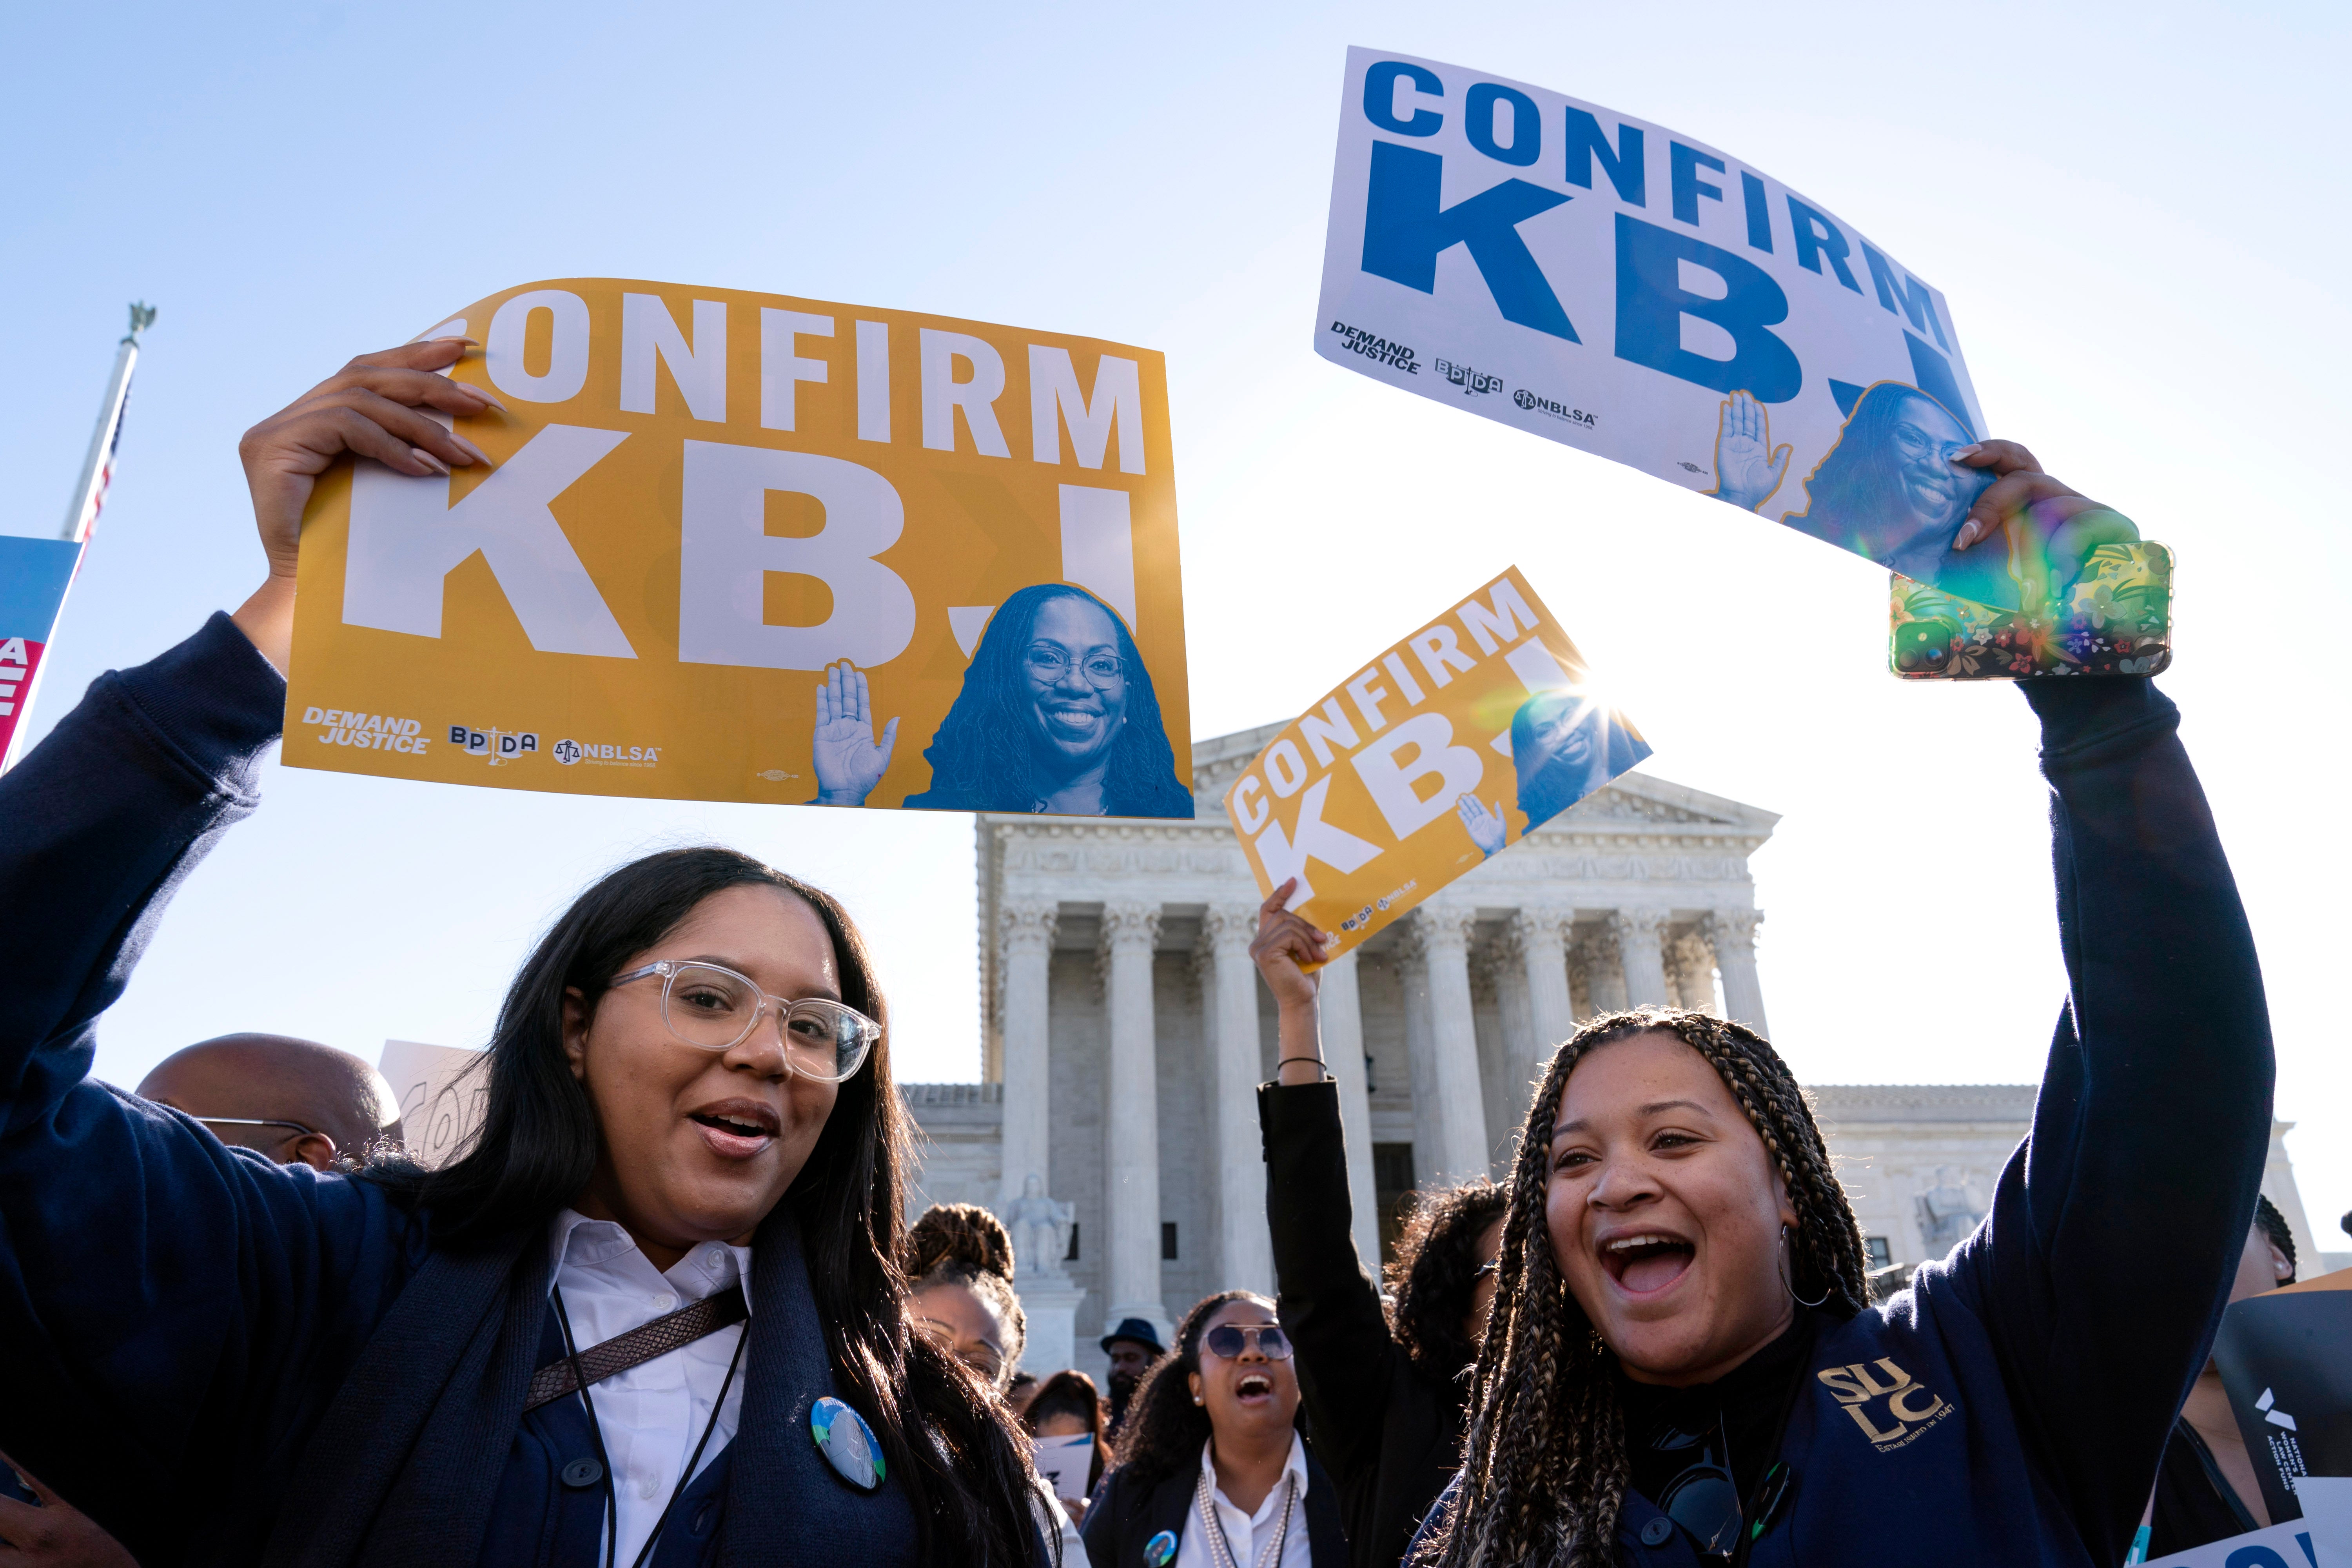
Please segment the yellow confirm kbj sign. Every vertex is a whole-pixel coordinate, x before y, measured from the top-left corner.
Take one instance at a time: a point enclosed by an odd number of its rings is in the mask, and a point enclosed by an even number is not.
[[[306,514],[284,758],[290,764],[401,777],[586,794],[1101,815],[1191,816],[1188,699],[1164,363],[1157,353],[1066,335],[792,298],[605,279],[525,284],[468,306],[431,331],[480,341],[451,374],[488,389],[505,406],[456,426],[493,460],[444,478],[410,478],[362,460],[323,478]]]

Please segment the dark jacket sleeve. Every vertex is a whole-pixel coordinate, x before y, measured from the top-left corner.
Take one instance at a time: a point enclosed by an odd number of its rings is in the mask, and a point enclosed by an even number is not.
[[[1294,1342],[1301,1395],[1317,1456],[1342,1488],[1380,1465],[1385,1409],[1401,1351],[1391,1337],[1377,1288],[1355,1251],[1343,1134],[1336,1085],[1328,1082],[1289,1087],[1269,1082],[1258,1089],[1262,1138],[1267,1167],[1267,1213],[1276,1276],[1278,1315]]]
[[[2254,944],[2207,803],[2178,737],[2176,708],[2146,679],[2088,678],[2024,683],[2042,726],[2042,769],[2050,784],[2060,934],[2069,986],[2028,1139],[2000,1179],[1990,1216],[1955,1257],[1952,1283],[1988,1325],[2024,1436],[2072,1504],[2095,1560],[2121,1561],[2133,1535],[2177,1410],[2205,1361],[2254,1206],[2271,1123],[2273,1050]]]
[[[278,1472],[381,1312],[404,1233],[370,1186],[227,1150],[190,1120],[89,1080],[97,1016],[121,994],[166,901],[227,828],[254,809],[257,762],[278,731],[284,684],[226,616],[216,616],[194,637],[143,667],[101,677],[50,735],[0,783],[0,951],[8,953],[10,982],[0,989],[0,1343],[7,1346],[6,1397],[0,1397],[0,1446],[118,1534],[146,1561],[172,1510],[215,1507],[247,1473]]]

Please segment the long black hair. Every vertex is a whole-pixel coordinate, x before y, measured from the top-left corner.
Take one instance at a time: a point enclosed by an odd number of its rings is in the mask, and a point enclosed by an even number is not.
[[[1169,1477],[1198,1466],[1202,1449],[1212,1435],[1212,1423],[1205,1406],[1194,1402],[1187,1377],[1200,1369],[1200,1347],[1212,1318],[1220,1308],[1238,1300],[1255,1301],[1272,1310],[1276,1304],[1256,1292],[1235,1289],[1214,1293],[1195,1303],[1178,1326],[1176,1353],[1160,1359],[1140,1385],[1119,1436],[1119,1470],[1147,1492]]]
[[[908,1123],[891,1076],[887,1005],[856,926],[831,895],[730,848],[704,846],[656,853],[614,869],[584,892],[543,936],[510,985],[484,1058],[468,1070],[487,1073],[488,1106],[480,1131],[460,1158],[437,1171],[382,1159],[361,1172],[401,1203],[430,1213],[438,1245],[484,1250],[541,1231],[589,1184],[602,1137],[588,1089],[572,1075],[562,1042],[565,994],[576,989],[592,1016],[625,961],[655,945],[710,896],[738,886],[772,887],[801,899],[821,920],[831,942],[845,1004],[886,1026],[865,1064],[838,1088],[834,1107],[805,1164],[781,1201],[799,1222],[809,1279],[834,1369],[847,1399],[869,1420],[914,1503],[925,1562],[1018,1563],[1029,1560],[1034,1540],[1024,1441],[1006,1412],[925,1337],[908,1332],[905,1280],[896,1263],[902,1242]]]
[[[1394,1304],[1391,1313],[1393,1333],[1419,1373],[1441,1381],[1451,1381],[1468,1369],[1478,1349],[1465,1333],[1480,1268],[1478,1238],[1507,1211],[1510,1189],[1483,1177],[1417,1195],[1386,1275]]]
[[[1126,685],[1124,724],[1111,746],[1102,788],[1104,815],[1191,818],[1194,811],[1190,792],[1179,778],[1150,675],[1122,618],[1096,595],[1070,584],[1033,584],[1012,595],[989,620],[957,697],[924,754],[933,770],[929,791],[906,804],[950,805],[958,809],[1030,811],[1053,792],[1040,773],[1024,659],[1041,610],[1055,599],[1076,599],[1101,610],[1113,626]]]

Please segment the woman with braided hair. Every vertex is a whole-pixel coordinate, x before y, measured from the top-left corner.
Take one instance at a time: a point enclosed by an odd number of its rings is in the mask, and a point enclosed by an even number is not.
[[[1511,1175],[1496,1300],[1474,1375],[1464,1469],[1424,1524],[1412,1559],[1449,1568],[1699,1563],[1875,1564],[1895,1549],[1921,1563],[2108,1565],[2125,1559],[2177,1412],[2204,1362],[2246,1237],[2267,1145],[2273,1062],[2252,939],[2209,811],[2176,733],[2178,711],[2144,677],[2028,681],[2052,802],[2061,944],[2070,983],[2030,1133],[2000,1178],[1991,1212],[1974,1234],[1884,1305],[1869,1300],[1861,1238],[1805,1098],[1777,1053],[1752,1029],[1700,1014],[1647,1009],[1591,1018],[1559,1048],[1535,1093]],[[1955,458],[1998,472],[1962,532],[2050,529],[2091,508],[2012,444],[1988,442]],[[1278,987],[1284,1058],[1312,1052],[1313,1012]],[[1275,921],[1296,963],[1319,960],[1328,939],[1287,914]]]
[[[1013,1285],[1015,1263],[1010,1235],[998,1216],[980,1205],[960,1203],[931,1205],[910,1226],[903,1253],[903,1271],[910,1282],[908,1314],[914,1328],[971,1373],[1000,1403],[1007,1399],[1025,1346],[1025,1316]],[[1059,1540],[1059,1563],[1076,1564],[1085,1555],[1075,1521],[1041,1476],[1034,1481],[1039,1527]]]
[[[909,1227],[902,1268],[910,1283],[909,1315],[915,1326],[987,1384],[1001,1399],[1008,1394],[1025,1345],[1025,1318],[1012,1282],[1015,1266],[1010,1237],[1001,1219],[979,1205],[932,1205]]]

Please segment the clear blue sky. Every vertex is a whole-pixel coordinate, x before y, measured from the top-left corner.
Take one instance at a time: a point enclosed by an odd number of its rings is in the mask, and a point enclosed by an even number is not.
[[[1388,641],[1448,594],[1517,563],[1563,616],[1656,746],[1653,773],[1785,814],[1757,868],[1765,990],[1778,1043],[1811,1081],[2031,1080],[2061,995],[2032,726],[2012,690],[1899,686],[1882,673],[1885,574],[1636,474],[1380,387],[1313,357],[1314,304],[1344,47],[1396,48],[1530,80],[1685,131],[1757,163],[1844,216],[1948,296],[1990,423],[2179,552],[2177,697],[2262,941],[2282,1059],[2278,1102],[2323,1246],[2352,1201],[2352,1066],[2347,1063],[2344,628],[2347,316],[2343,7],[1841,5],[968,7],[345,5],[29,7],[4,24],[0,115],[11,162],[0,258],[10,317],[0,432],[13,531],[45,532],[61,512],[129,298],[159,303],[112,502],[65,623],[44,706],[52,720],[97,670],[150,657],[261,574],[234,449],[238,433],[359,351],[403,340],[490,290],[539,277],[629,276],[872,302],[1120,339],[1165,350],[1171,376],[1197,735],[1285,718],[1328,686],[1357,643]],[[104,1034],[100,1074],[131,1083],[165,1050],[230,1027],[281,1029],[374,1056],[386,1036],[475,1045],[535,931],[601,868],[650,846],[717,837],[835,888],[869,925],[895,992],[904,1077],[974,1076],[978,990],[969,819],[567,799],[272,769],[266,805],[194,877]]]

